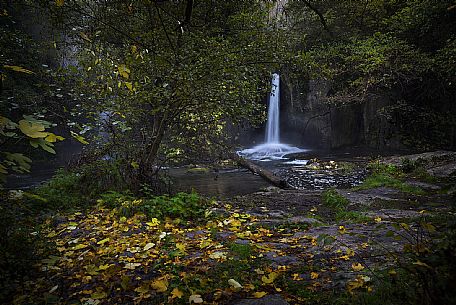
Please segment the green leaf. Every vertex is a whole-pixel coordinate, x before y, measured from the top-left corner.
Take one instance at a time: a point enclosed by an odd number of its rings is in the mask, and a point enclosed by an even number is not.
[[[72,131],[70,131],[71,136],[81,143],[85,145],[89,144],[90,143],[86,141],[84,137],[79,135],[76,133]]]
[[[53,150],[54,145],[52,143],[48,142],[41,138],[39,139],[31,139],[30,141],[30,145],[36,148],[39,146],[44,150],[50,153],[54,154],[56,153],[54,149]]]
[[[42,124],[28,121],[26,120],[20,120],[19,123],[19,129],[26,135],[31,138],[44,138],[49,134],[46,132],[44,132],[45,128]]]
[[[18,66],[3,65],[3,68],[14,71],[28,74],[32,74],[35,73],[31,71],[22,67]]]
[[[53,143],[59,141],[61,141],[65,139],[64,137],[58,136],[53,133],[48,133],[48,134],[45,139],[45,141]]]
[[[17,164],[18,169],[14,169],[19,172],[29,172],[31,166],[29,165],[32,161],[31,159],[27,157],[20,153],[7,153],[6,151],[5,155],[6,159],[16,164]]]
[[[120,75],[125,78],[127,79],[129,78],[130,70],[131,69],[127,68],[125,64],[122,64],[118,66],[118,70],[119,74]]]

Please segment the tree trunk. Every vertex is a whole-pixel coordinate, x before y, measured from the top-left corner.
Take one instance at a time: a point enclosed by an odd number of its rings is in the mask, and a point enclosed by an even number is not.
[[[234,153],[232,159],[234,160],[241,166],[248,169],[255,174],[257,174],[263,178],[265,180],[273,185],[283,189],[289,187],[288,183],[284,180],[279,177],[274,175],[271,171],[260,166]]]

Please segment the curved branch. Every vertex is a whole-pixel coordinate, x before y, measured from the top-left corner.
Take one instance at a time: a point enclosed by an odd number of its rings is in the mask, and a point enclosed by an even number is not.
[[[335,37],[334,36],[332,32],[329,28],[325,19],[322,12],[311,3],[310,0],[301,0],[304,4],[318,16],[323,27],[328,33],[331,37]]]

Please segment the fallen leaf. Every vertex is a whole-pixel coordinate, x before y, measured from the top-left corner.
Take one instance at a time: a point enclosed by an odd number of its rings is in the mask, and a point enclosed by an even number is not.
[[[267,276],[265,275],[261,278],[263,283],[266,284],[270,284],[278,277],[278,273],[274,272],[272,272]]]
[[[226,259],[226,252],[218,251],[214,252],[209,255],[210,258],[215,259]]]
[[[154,247],[155,245],[155,243],[148,243],[144,246],[143,251],[147,251]]]
[[[228,283],[231,287],[235,289],[239,289],[243,287],[242,286],[240,283],[233,279],[229,279],[228,282]]]
[[[138,263],[133,263],[129,262],[125,264],[124,268],[127,269],[134,270],[135,268],[140,266],[142,264]]]
[[[103,291],[99,291],[92,293],[91,296],[92,299],[102,299],[107,297],[107,293]]]
[[[151,283],[151,287],[158,292],[166,292],[168,288],[168,281],[167,279],[162,277],[162,278],[155,280]]]
[[[203,299],[202,299],[201,295],[191,295],[189,298],[189,303],[191,304],[193,303],[198,304],[203,303]]]
[[[72,248],[74,250],[78,250],[83,249],[89,246],[85,244],[79,244]]]
[[[319,276],[319,274],[315,272],[311,272],[311,279],[317,279]]]
[[[428,268],[428,269],[432,269],[432,267],[425,263],[418,260],[419,261],[417,261],[412,264],[416,265]]]
[[[266,294],[267,296],[267,292],[260,291],[258,292],[253,293],[252,297],[253,296],[255,298],[261,298],[265,296]]]
[[[177,287],[173,289],[171,293],[171,299],[179,298],[179,299],[183,297],[184,293],[181,291],[180,291]]]
[[[365,268],[362,264],[358,263],[352,263],[352,269],[355,271],[360,271],[364,269]]]
[[[102,245],[110,241],[110,238],[106,238],[97,242],[98,245]]]

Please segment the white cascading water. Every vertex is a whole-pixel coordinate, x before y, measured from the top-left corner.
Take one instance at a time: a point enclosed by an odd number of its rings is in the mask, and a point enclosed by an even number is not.
[[[270,96],[265,138],[266,142],[249,149],[245,149],[238,152],[240,155],[249,159],[266,161],[271,160],[283,159],[286,154],[297,153],[305,151],[305,150],[285,144],[280,143],[279,116],[280,116],[279,108],[280,88],[279,89],[280,79],[278,74],[273,74],[272,79],[272,87]]]
[[[267,124],[265,137],[266,143],[272,144],[273,143],[279,143],[279,106],[280,80],[278,74],[273,74],[272,79],[272,86],[269,103]]]

